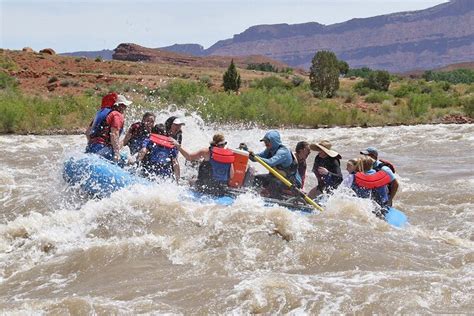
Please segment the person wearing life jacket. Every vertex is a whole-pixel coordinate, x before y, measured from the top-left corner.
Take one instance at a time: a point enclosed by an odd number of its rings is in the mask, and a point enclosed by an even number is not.
[[[150,112],[146,112],[143,116],[141,121],[135,123],[131,125],[124,137],[122,146],[128,146],[130,150],[131,156],[139,152],[145,139],[149,138],[149,136],[154,125],[155,119],[155,114]]]
[[[364,150],[360,152],[360,154],[371,157],[374,161],[373,166],[374,171],[386,170],[384,171],[395,173],[395,169],[394,165],[390,162],[386,160],[380,159],[378,157],[378,150],[374,147],[369,147]],[[391,207],[394,198],[398,190],[399,184],[397,179],[396,179],[390,183],[389,188],[389,204]]]
[[[358,170],[354,175],[354,180],[352,184],[352,188],[358,197],[365,198],[370,198],[376,202],[381,208],[381,213],[375,213],[379,216],[383,216],[390,205],[389,202],[390,197],[389,196],[388,185],[394,181],[395,181],[395,176],[389,168],[377,171],[372,168],[374,161],[375,160],[368,156],[361,156],[358,161],[357,170]]]
[[[177,160],[178,150],[170,137],[151,132],[149,138],[145,139],[142,145],[142,148],[137,156],[142,165],[144,176],[153,179],[157,177],[167,179],[174,178],[178,183],[180,176],[180,168]]]
[[[297,143],[295,150],[295,156],[297,160],[298,164],[298,173],[300,176],[302,185],[301,186],[302,190],[304,187],[305,177],[306,175],[307,163],[306,161],[310,153],[309,143],[305,141],[301,141]]]
[[[349,174],[345,177],[344,178],[342,184],[344,187],[351,188],[353,183],[354,177],[354,176],[357,171],[358,158],[353,158],[355,159],[349,159],[346,164],[346,169],[348,173]]]
[[[331,149],[332,145],[329,141],[325,140],[318,143],[310,144],[310,149],[318,152],[315,158],[312,170],[317,178],[318,182],[317,186],[312,189],[308,194],[309,198],[314,198],[323,193],[329,193],[340,185],[343,179],[340,164],[341,155]]]
[[[103,97],[101,109],[97,111],[95,118],[91,123],[86,132],[88,140],[88,144],[86,148],[86,153],[95,153],[107,159],[118,162],[120,159],[120,143],[119,138],[123,128],[124,122],[124,118],[123,114],[132,101],[127,100],[125,96],[114,93],[111,93]]]
[[[175,116],[170,116],[165,122],[165,127],[166,135],[169,136],[178,141],[179,144],[183,143],[182,142],[182,128],[185,124],[179,117]]]
[[[234,173],[233,164],[235,157],[233,151],[226,148],[227,143],[223,134],[218,133],[214,135],[209,147],[196,151],[198,152],[191,153],[184,149],[176,139],[173,143],[178,147],[180,152],[186,160],[193,161],[202,160],[202,161],[199,167],[197,181],[194,183],[197,190],[203,193],[219,196],[225,195],[228,187],[228,181],[232,178]]]
[[[290,149],[283,145],[278,131],[273,130],[266,133],[264,137],[260,141],[264,142],[266,149],[260,153],[256,154],[250,151],[249,159],[255,162],[254,155],[259,157],[267,164],[281,174],[297,188],[301,188],[302,183],[301,178],[298,172],[298,163],[296,158],[293,154]],[[280,180],[270,173],[268,174],[264,174],[256,175],[254,181],[253,186],[258,187],[263,187],[262,195],[277,199],[282,199],[282,194],[287,187]]]

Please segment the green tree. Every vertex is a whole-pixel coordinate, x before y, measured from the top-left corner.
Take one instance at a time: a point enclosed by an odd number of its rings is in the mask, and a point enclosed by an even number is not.
[[[326,97],[330,98],[334,96],[339,87],[339,62],[336,56],[333,52],[327,51],[320,51],[315,54],[312,60],[312,65],[310,69],[310,86],[313,92],[317,96]]]
[[[349,66],[347,62],[343,60],[339,60],[339,73],[342,75],[346,75],[349,71]]]
[[[389,72],[385,71],[383,71],[377,70],[379,71],[374,71],[370,73],[367,79],[366,85],[368,88],[380,91],[388,91],[389,86],[391,81]]]
[[[237,92],[239,90],[241,83],[241,79],[239,74],[232,59],[230,64],[226,72],[224,73],[223,78],[223,86],[225,91],[229,91],[229,90]]]

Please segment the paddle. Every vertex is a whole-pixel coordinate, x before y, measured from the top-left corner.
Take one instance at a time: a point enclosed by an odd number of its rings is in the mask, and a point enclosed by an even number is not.
[[[254,159],[258,162],[264,167],[273,175],[277,178],[283,183],[291,189],[299,193],[304,199],[308,204],[312,205],[312,206],[320,211],[323,211],[323,208],[315,202],[309,197],[300,189],[296,187],[288,180],[275,170],[266,163],[259,157],[255,155],[253,155],[252,159]]]

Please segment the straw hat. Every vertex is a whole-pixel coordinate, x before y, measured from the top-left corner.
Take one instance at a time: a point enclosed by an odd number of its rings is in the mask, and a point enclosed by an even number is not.
[[[331,150],[332,145],[331,144],[329,141],[325,140],[315,144],[310,144],[310,149],[314,151],[322,151],[326,153],[329,156],[333,158],[337,158],[340,159],[342,158],[340,154],[333,150]]]

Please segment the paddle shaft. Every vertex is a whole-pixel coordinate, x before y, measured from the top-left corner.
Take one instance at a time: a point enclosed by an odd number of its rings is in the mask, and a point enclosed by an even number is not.
[[[323,208],[310,198],[303,192],[299,189],[294,186],[291,182],[281,175],[281,174],[271,167],[266,163],[259,157],[255,155],[254,154],[253,158],[269,171],[269,172],[277,178],[288,187],[291,189],[295,189],[302,196],[303,196],[305,201],[320,211],[323,211]]]

